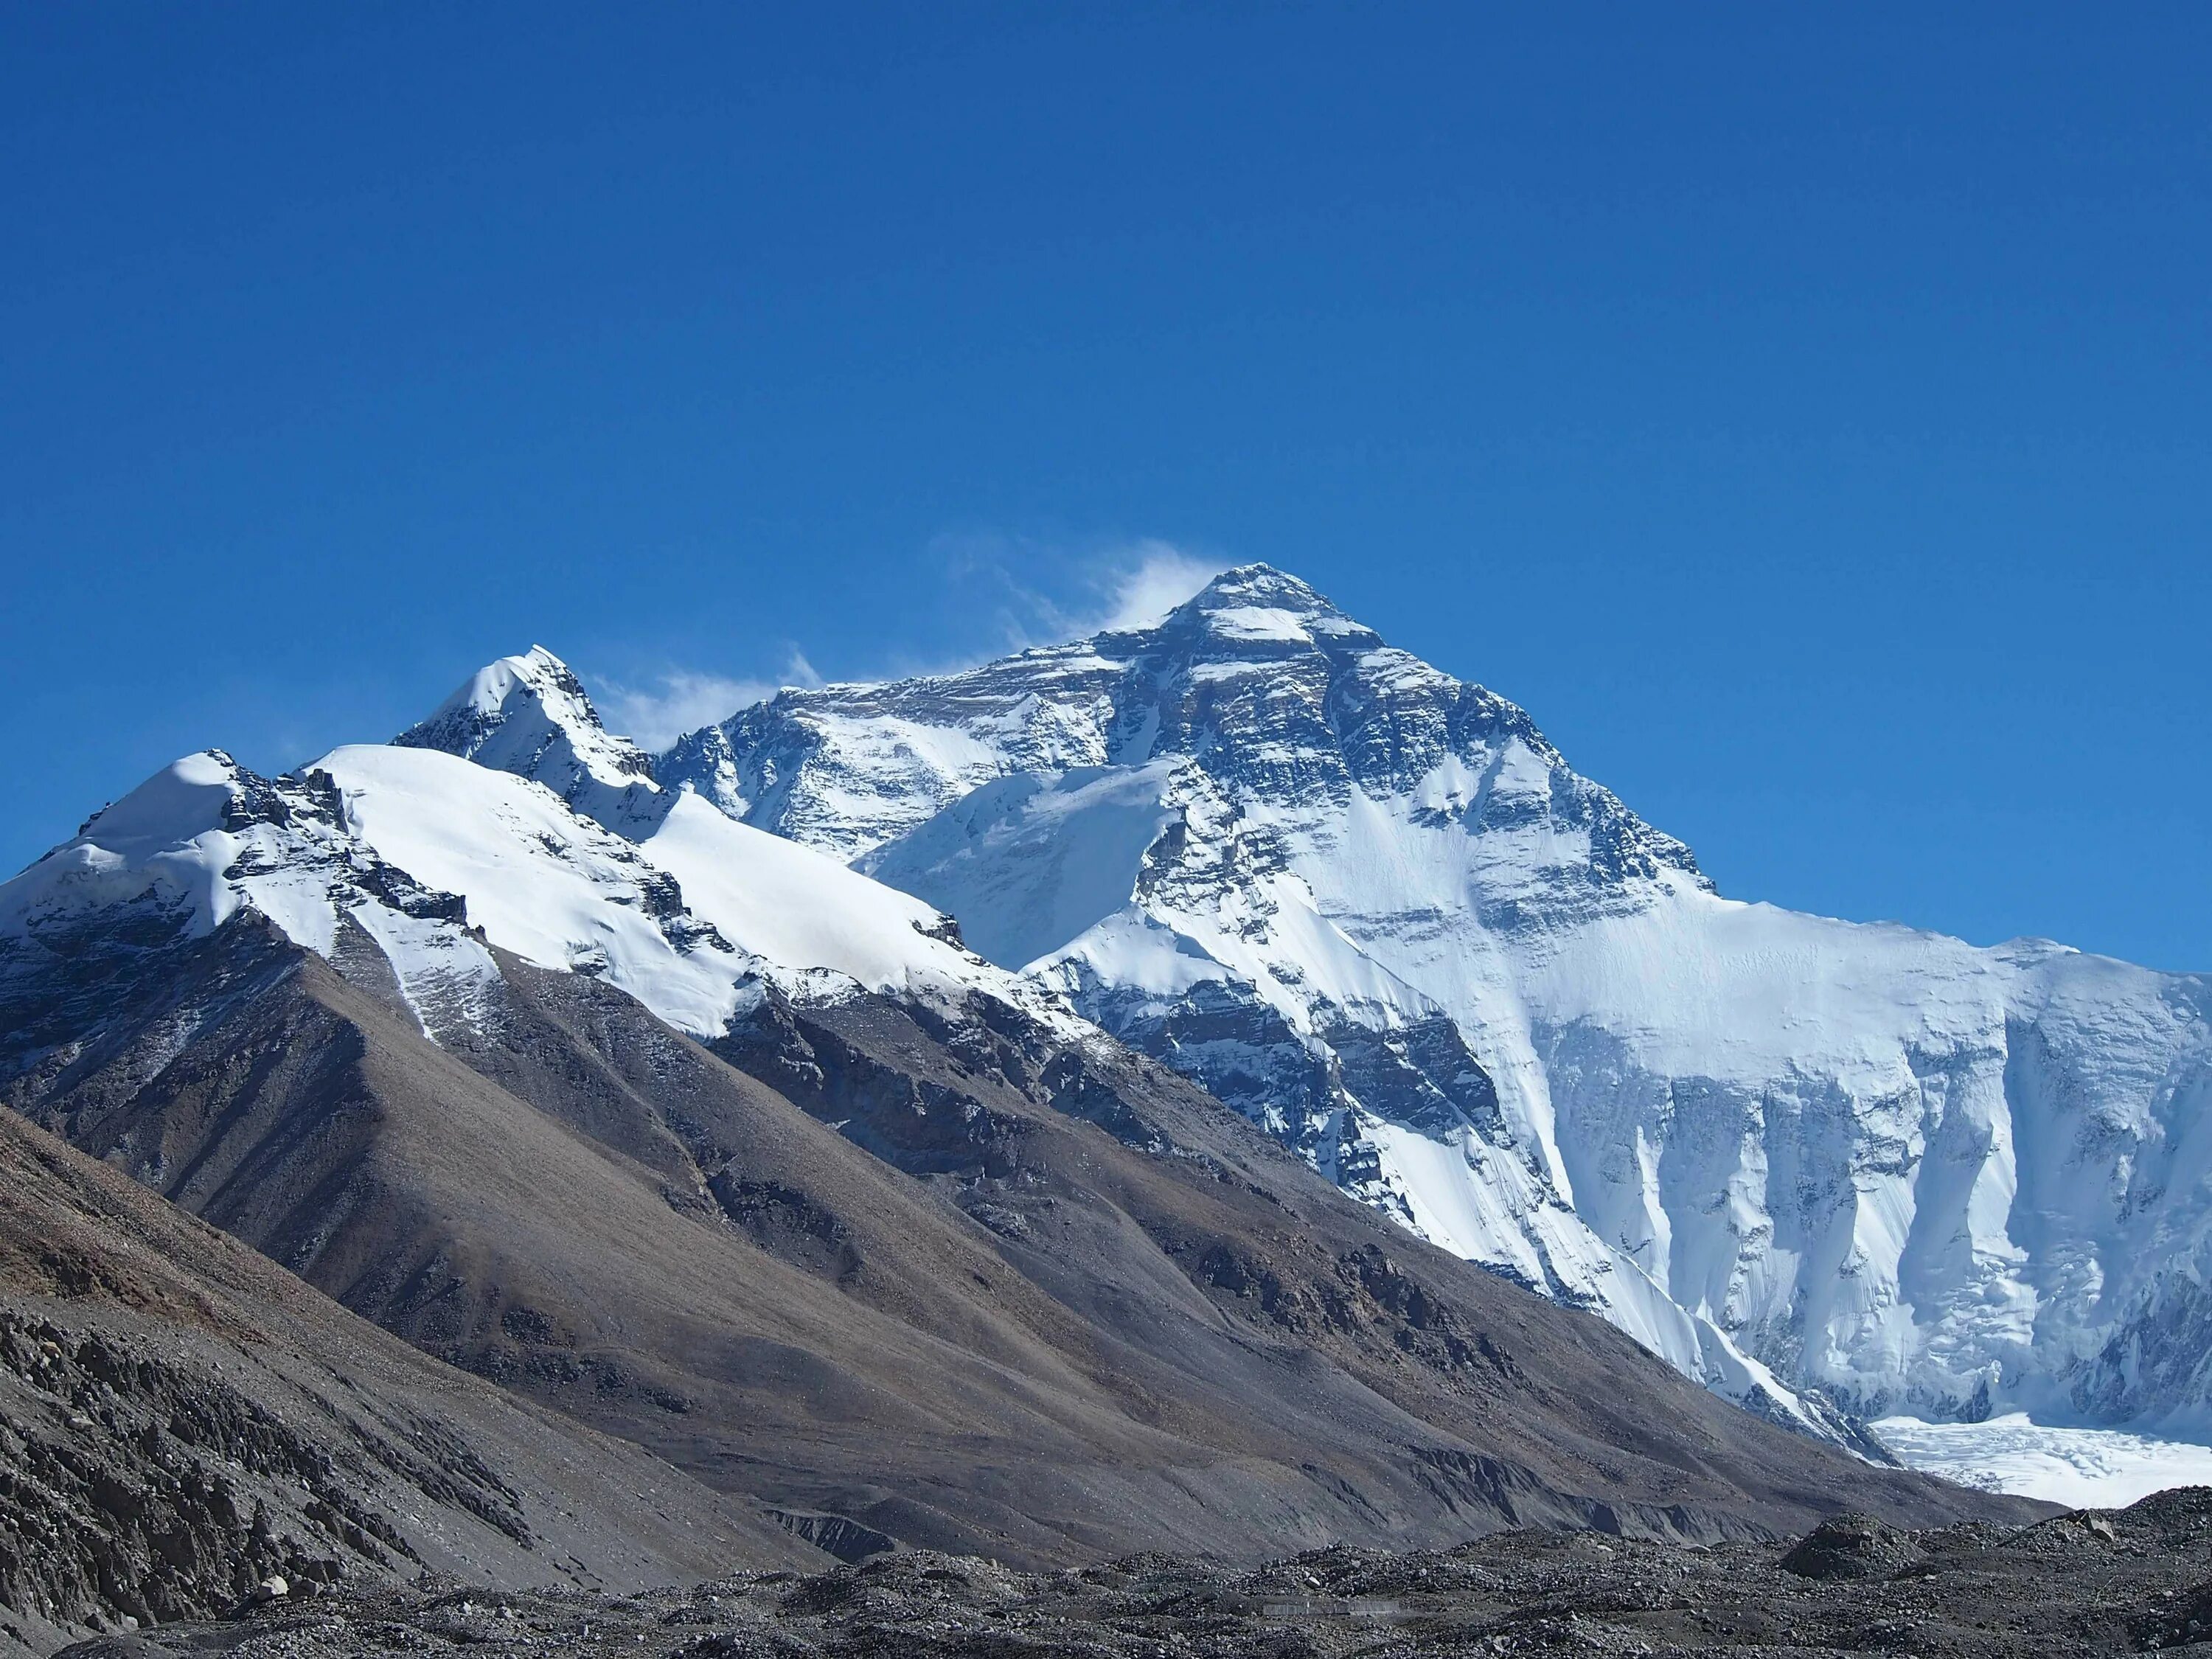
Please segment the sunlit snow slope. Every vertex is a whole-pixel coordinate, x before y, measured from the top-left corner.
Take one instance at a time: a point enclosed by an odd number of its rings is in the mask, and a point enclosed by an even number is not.
[[[744,821],[837,856],[956,916],[975,949],[1066,991],[1084,1013],[1206,1084],[1346,1184],[1440,1243],[1606,1315],[1714,1386],[1773,1411],[1964,1417],[2019,1407],[2106,1422],[2160,1418],[2204,1426],[2211,1376],[2212,985],[2024,940],[1989,951],[1897,926],[1858,926],[1721,898],[1685,848],[1572,770],[1519,708],[1389,647],[1296,579],[1256,565],[1228,573],[1157,626],[1031,652],[953,677],[781,693],[656,757],[655,775]]]
[[[579,814],[548,787],[447,754],[411,746],[345,746],[289,775],[261,777],[216,750],[185,757],[155,775],[0,890],[0,973],[34,976],[119,941],[206,934],[250,907],[300,945],[380,985],[391,980],[431,1038],[486,1018],[503,951],[536,967],[597,976],[628,993],[678,1029],[712,1039],[757,1003],[765,986],[813,1000],[863,988],[927,998],[997,994],[1046,1021],[1086,1031],[1051,994],[960,949],[941,915],[820,854],[736,822],[689,796],[659,803],[641,843]]]
[[[506,891],[483,865],[471,877],[446,860],[439,842],[470,842],[486,815],[507,829],[551,811],[568,830],[530,826],[529,837],[549,846],[564,838],[588,842],[616,859],[636,861],[668,879],[654,915],[687,941],[702,929],[710,941],[732,945],[784,989],[835,995],[838,980],[872,991],[933,996],[975,992],[1014,1005],[1066,1036],[1095,1035],[1054,994],[964,948],[945,915],[814,849],[737,820],[687,789],[665,789],[653,780],[650,762],[625,738],[608,733],[573,671],[542,646],[481,669],[428,718],[385,746],[343,748],[316,765],[347,781],[355,823],[382,852],[411,868],[434,869],[475,906],[501,903]],[[618,982],[678,1027],[701,1034],[720,1029],[714,1016],[637,988],[646,981],[609,960]],[[571,951],[598,971],[592,932],[565,916],[557,929]],[[411,807],[386,817],[375,809],[375,791],[414,792]],[[535,883],[514,886],[511,902],[524,910],[540,903]],[[517,951],[538,962],[558,952]],[[390,844],[406,837],[406,854]]]

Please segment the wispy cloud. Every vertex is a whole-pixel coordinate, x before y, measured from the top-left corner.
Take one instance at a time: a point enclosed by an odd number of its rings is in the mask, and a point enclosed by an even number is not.
[[[1226,561],[1199,555],[1164,541],[1149,538],[1132,544],[1104,572],[1112,602],[1100,626],[1113,629],[1132,629],[1156,623],[1198,592],[1228,566]]]
[[[972,617],[984,618],[981,641],[970,635],[970,649],[952,657],[891,651],[863,675],[840,678],[861,680],[956,672],[1008,652],[1156,623],[1229,566],[1230,561],[1156,538],[1066,541],[987,531],[939,536],[930,544],[951,585],[979,596]],[[728,676],[678,667],[667,668],[639,683],[602,678],[595,682],[594,697],[607,726],[653,751],[789,686],[814,687],[824,683],[802,652],[792,647],[780,680]]]
[[[783,678],[778,681],[733,678],[684,669],[671,669],[656,675],[649,685],[603,679],[593,698],[609,730],[630,737],[647,750],[662,750],[683,735],[721,720],[739,709],[771,696],[785,686],[817,686],[823,682],[804,654],[794,647],[788,653]]]
[[[1229,566],[1229,561],[1155,538],[1088,541],[1073,544],[1050,538],[986,531],[941,535],[933,544],[953,581],[980,584],[995,590],[1000,650],[1013,650],[1157,623]]]

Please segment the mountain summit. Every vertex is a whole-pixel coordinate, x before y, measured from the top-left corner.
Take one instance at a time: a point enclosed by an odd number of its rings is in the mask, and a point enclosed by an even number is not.
[[[1947,1418],[2022,1407],[2096,1422],[2206,1414],[2212,1367],[2190,1334],[2212,1318],[2212,1193],[2203,1176],[2212,1089],[2212,984],[2025,942],[1987,951],[1898,926],[1857,926],[1722,898],[1687,849],[1578,773],[1514,703],[1392,647],[1295,576],[1254,564],[1226,572],[1156,625],[1024,653],[957,675],[785,692],[675,744],[655,770],[740,819],[841,857],[956,917],[974,947],[1064,992],[1084,1014],[1228,1100],[1332,1179],[1434,1242],[1613,1322],[1729,1395],[1790,1418],[1907,1411]]]
[[[1390,790],[1424,775],[1455,745],[1487,738],[1516,744],[1559,778],[1563,812],[1590,833],[1595,860],[1615,875],[1668,867],[1701,882],[1687,848],[1640,822],[1608,793],[1571,774],[1523,711],[1501,696],[1440,673],[1346,616],[1304,581],[1262,563],[1227,570],[1156,625],[1026,652],[965,672],[872,685],[788,690],[679,741],[653,763],[663,784],[696,789],[732,816],[851,858],[863,858],[976,787],[1003,776],[1191,757],[1212,774],[1293,794],[1310,781],[1340,799],[1350,787]]]

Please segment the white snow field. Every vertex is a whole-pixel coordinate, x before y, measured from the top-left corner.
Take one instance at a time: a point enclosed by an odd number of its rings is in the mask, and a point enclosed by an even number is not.
[[[2155,1492],[2182,1486],[2212,1486],[2212,1447],[2113,1430],[2039,1426],[2024,1413],[2011,1413],[1981,1423],[1933,1423],[1902,1417],[1881,1419],[1872,1425],[1880,1439],[1908,1466],[1961,1484],[2039,1498],[2077,1509],[2122,1509]]]
[[[316,765],[345,774],[350,813],[386,856],[438,867],[450,889],[495,910],[503,896],[491,866],[465,868],[414,841],[403,854],[392,841],[418,831],[441,837],[447,817],[480,813],[483,805],[456,799],[441,809],[427,799],[382,830],[362,788],[370,779],[422,775],[454,791],[525,792],[569,826],[537,840],[590,842],[617,859],[637,858],[678,884],[670,902],[748,958],[750,969],[792,989],[805,980],[811,994],[823,994],[824,975],[871,989],[934,997],[977,992],[1014,1005],[1065,1033],[1087,1030],[1040,983],[996,966],[951,940],[950,919],[927,904],[850,869],[833,856],[734,819],[689,790],[665,789],[652,778],[649,761],[627,739],[607,733],[572,670],[542,646],[499,660],[466,680],[433,715],[387,745],[343,748]],[[725,1028],[730,1010],[692,1007],[678,990],[639,990],[653,978],[624,966],[622,985],[681,1029],[702,1033]],[[556,953],[508,947],[544,966]],[[573,915],[558,927],[563,939],[580,936]]]
[[[706,1038],[720,1035],[769,982],[817,998],[854,986],[921,995],[998,994],[1063,1029],[1085,1029],[1047,992],[949,943],[945,917],[819,854],[732,821],[695,797],[670,797],[642,845],[579,815],[548,787],[431,749],[354,744],[281,778],[261,778],[216,750],[182,758],[94,817],[81,834],[0,888],[0,932],[37,935],[120,905],[150,910],[203,935],[250,905],[299,945],[344,965],[343,933],[356,927],[375,942],[428,1036],[479,1018],[500,970],[489,945],[541,968],[603,976],[679,1029]]]

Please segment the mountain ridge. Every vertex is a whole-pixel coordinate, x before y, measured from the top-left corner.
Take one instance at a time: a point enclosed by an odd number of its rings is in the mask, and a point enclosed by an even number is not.
[[[1619,1334],[1426,1246],[1342,1194],[1189,1081],[1079,1018],[1056,991],[963,950],[940,911],[647,778],[623,784],[652,810],[620,836],[541,782],[484,764],[484,735],[526,736],[504,759],[560,766],[592,747],[530,732],[543,687],[502,671],[490,710],[471,688],[447,734],[478,759],[410,744],[350,746],[274,779],[210,751],[172,766],[0,890],[0,1097],[415,1344],[862,1553],[912,1544],[1060,1563],[1138,1547],[1205,1547],[1258,1556],[1290,1541],[1438,1540],[1504,1524],[1590,1525],[1705,1539],[1791,1530],[1842,1502],[1911,1518],[2025,1512],[1778,1432],[1696,1389]]]

